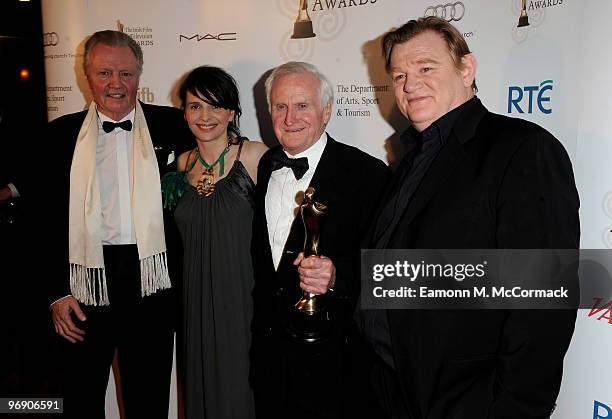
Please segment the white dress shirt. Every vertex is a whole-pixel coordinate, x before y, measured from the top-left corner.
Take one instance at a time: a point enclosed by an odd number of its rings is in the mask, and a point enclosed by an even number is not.
[[[103,245],[130,244],[136,244],[136,238],[132,215],[131,196],[133,173],[132,169],[133,145],[133,131],[126,131],[120,128],[116,128],[108,134],[102,128],[103,121],[120,122],[129,119],[134,127],[134,121],[135,109],[120,121],[115,121],[99,112],[98,140],[96,154],[96,161],[98,176],[100,184],[100,193],[102,217],[101,236]],[[50,308],[57,302],[72,295],[67,295],[51,303]]]
[[[133,220],[131,199],[133,179],[133,131],[126,131],[118,127],[108,133],[104,132],[101,125],[105,121],[117,122],[99,112],[98,141],[96,155],[97,172],[100,184],[100,193],[102,216],[101,236],[103,245],[130,244],[136,244],[136,238]],[[134,124],[135,109],[122,120],[129,120]]]
[[[286,167],[273,171],[270,178],[265,199],[265,210],[271,250],[275,269],[277,269],[289,234],[292,223],[299,211],[299,206],[302,202],[305,191],[309,185],[327,143],[327,136],[324,132],[321,137],[308,149],[296,155],[292,156],[285,152],[289,158],[307,157],[309,168],[300,180],[296,179],[292,170]]]

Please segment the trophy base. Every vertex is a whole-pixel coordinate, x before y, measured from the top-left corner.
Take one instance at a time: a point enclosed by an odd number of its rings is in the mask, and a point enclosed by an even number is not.
[[[293,39],[310,38],[316,36],[313,30],[312,21],[308,20],[309,21],[296,21],[294,24],[294,28],[293,33],[291,37]]]
[[[298,311],[308,315],[313,315],[320,311],[324,311],[326,306],[326,297],[322,295],[318,295],[304,292],[303,295],[293,307]]]
[[[526,14],[525,16],[521,16],[519,17],[519,21],[517,27],[522,27],[529,26],[528,16]]]
[[[290,313],[290,319],[287,331],[289,338],[295,341],[306,343],[313,343],[325,339],[331,335],[331,323],[328,311],[324,310],[313,313],[307,313],[297,310],[292,310]]]

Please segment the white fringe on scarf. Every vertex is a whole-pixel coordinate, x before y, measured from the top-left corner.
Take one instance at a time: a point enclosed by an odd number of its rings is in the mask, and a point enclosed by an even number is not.
[[[140,260],[141,278],[141,295],[144,297],[152,294],[159,290],[171,288],[171,284],[168,271],[166,252],[163,252]]]
[[[72,295],[79,301],[87,305],[100,306],[109,305],[109,301],[106,283],[105,268],[90,268],[80,265],[70,263],[70,287]]]
[[[74,264],[70,264],[70,286],[72,295],[79,301],[87,305],[100,306],[104,306],[109,305],[109,300],[105,272],[105,268],[88,268],[81,265]],[[159,290],[171,288],[171,284],[168,271],[167,258],[166,252],[163,252],[140,260],[141,282],[141,297],[152,295]]]

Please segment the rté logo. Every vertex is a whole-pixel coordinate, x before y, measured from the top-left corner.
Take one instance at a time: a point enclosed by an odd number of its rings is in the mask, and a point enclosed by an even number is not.
[[[519,113],[525,113],[524,109],[525,105],[529,114],[533,113],[535,100],[538,110],[546,115],[552,113],[552,108],[545,105],[551,101],[549,94],[549,92],[553,90],[553,80],[546,80],[538,85],[520,87],[522,86],[510,86],[508,90],[508,113],[513,113],[513,108]],[[523,100],[526,95],[527,99],[526,102]]]
[[[596,400],[594,400],[594,404],[593,415],[592,419],[603,419],[608,418],[612,419],[612,408],[603,403]]]

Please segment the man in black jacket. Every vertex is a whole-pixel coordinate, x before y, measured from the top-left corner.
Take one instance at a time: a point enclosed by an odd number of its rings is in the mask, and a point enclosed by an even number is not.
[[[337,142],[324,131],[332,114],[333,90],[329,81],[311,64],[299,62],[289,62],[276,68],[266,81],[266,93],[275,133],[281,145],[268,151],[259,162],[253,226],[253,260],[255,277],[252,358],[252,380],[258,418],[325,418],[360,417],[364,412],[359,410],[368,395],[367,381],[362,374],[365,360],[353,361],[357,356],[359,345],[355,338],[352,316],[359,287],[359,245],[389,171],[382,162],[353,147]],[[304,291],[322,296],[327,302],[329,334],[306,342],[296,326],[294,306]],[[307,187],[314,187],[313,200],[326,206],[326,213],[320,220],[319,256],[303,257],[305,233],[303,222],[298,210]]]
[[[48,141],[50,153],[45,176],[53,180],[52,195],[47,199],[59,216],[51,223],[47,236],[53,241],[49,250],[49,288],[52,316],[56,332],[71,343],[64,344],[66,351],[64,409],[68,417],[103,418],[106,388],[111,364],[116,350],[126,417],[166,418],[168,413],[169,386],[172,363],[174,304],[171,291],[172,264],[179,262],[170,242],[171,222],[165,225],[161,198],[160,175],[175,168],[174,156],[183,151],[189,139],[180,111],[173,108],[141,104],[136,97],[143,61],[142,49],[130,36],[116,31],[101,31],[93,34],[85,45],[84,64],[86,77],[94,98],[88,110],[58,118],[49,124]]]
[[[391,76],[399,109],[413,124],[404,135],[409,150],[393,180],[374,225],[371,246],[380,249],[577,249],[579,244],[578,198],[570,161],[564,148],[551,134],[535,124],[490,113],[475,96],[476,62],[461,34],[444,19],[429,17],[411,21],[384,36],[383,43],[387,69]],[[380,398],[390,417],[420,419],[544,418],[551,415],[560,386],[563,361],[573,332],[576,312],[571,310],[519,310],[378,310],[365,312],[364,329],[379,358],[375,375]]]

